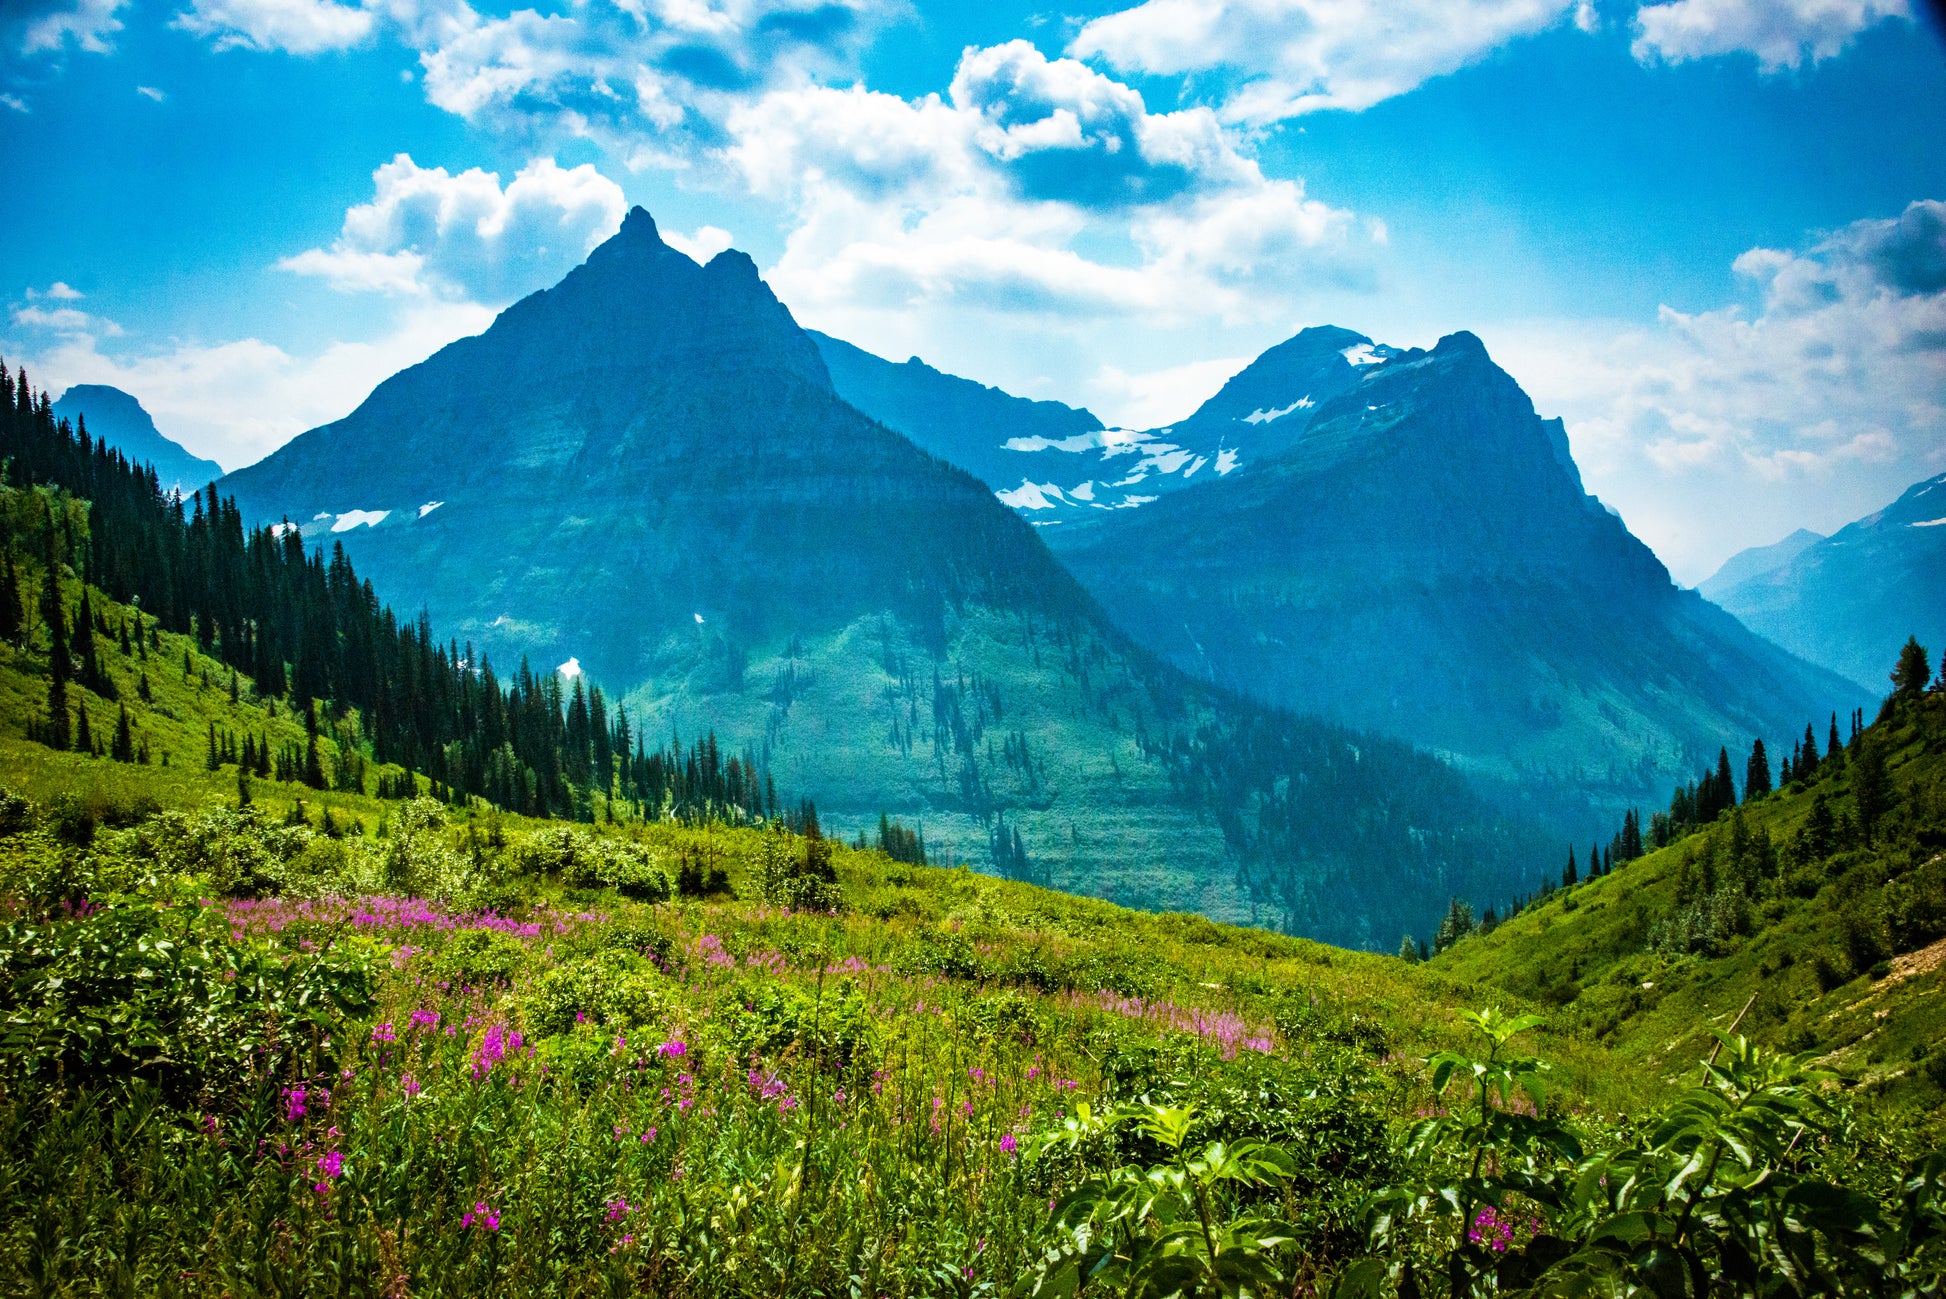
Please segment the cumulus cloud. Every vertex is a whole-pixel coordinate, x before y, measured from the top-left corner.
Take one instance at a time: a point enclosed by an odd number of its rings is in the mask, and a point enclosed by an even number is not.
[[[523,9],[504,16],[483,16],[461,0],[425,0],[405,21],[407,39],[419,50],[428,100],[442,109],[497,128],[585,135],[618,146],[640,165],[681,166],[699,149],[720,144],[717,126],[734,105],[767,89],[847,72],[878,18],[896,8],[892,0],[732,0],[708,5],[691,0],[589,0],[557,15]],[[403,13],[415,0],[398,0]]]
[[[441,168],[421,168],[405,153],[374,171],[374,198],[347,211],[339,236],[328,249],[311,249],[278,262],[280,269],[323,279],[339,291],[434,297],[501,304],[555,281],[618,229],[627,207],[621,188],[587,163],[565,170],[548,157],[529,162],[503,189],[498,174],[475,168],[454,175]]]
[[[1475,61],[1510,40],[1546,29],[1573,13],[1578,24],[1593,19],[1575,0],[1150,0],[1138,6],[1091,20],[1075,36],[1068,52],[1083,58],[1098,58],[1121,71],[1168,75],[1219,72],[1234,81],[1220,112],[1226,121],[1262,124],[1322,109],[1363,109]]]
[[[1738,53],[1754,54],[1765,72],[1795,68],[1808,59],[1814,62],[1836,56],[1856,34],[1889,18],[1908,16],[1905,0],[1672,0],[1668,3],[1643,6],[1637,11],[1632,52],[1643,61],[1659,58],[1671,62]]]
[[[10,314],[16,326],[42,334],[116,336],[124,331],[113,321],[90,313],[71,305],[48,307],[33,304],[46,300],[70,304],[83,298],[82,294],[63,282],[57,281],[44,290],[28,288],[25,295],[28,305],[15,305]]]
[[[86,331],[71,332],[44,347],[10,343],[5,350],[24,361],[36,387],[58,392],[76,383],[105,383],[135,394],[165,432],[193,451],[233,469],[254,462],[299,432],[344,416],[379,382],[457,338],[481,331],[490,322],[491,312],[474,304],[415,302],[390,331],[369,342],[335,343],[313,354],[297,355],[255,338],[212,344],[179,343],[159,350],[102,349],[100,335]]]
[[[90,53],[108,53],[112,48],[112,36],[124,26],[116,15],[127,0],[10,0],[0,15],[0,29],[6,44],[25,56],[60,52],[71,44]]]
[[[1751,249],[1733,263],[1753,301],[1693,314],[1662,307],[1654,328],[1607,336],[1569,330],[1519,339],[1502,357],[1542,405],[1567,414],[1575,451],[1591,484],[1616,503],[1680,574],[1695,581],[1740,546],[1773,540],[1801,524],[1827,531],[1884,504],[1909,484],[1946,465],[1946,202],[1915,201],[1899,217],[1859,221],[1796,249]]]
[[[1302,280],[1342,280],[1350,264],[1349,214],[1307,197],[1297,182],[1268,179],[1206,108],[1150,114],[1136,91],[1070,59],[1049,60],[1025,42],[965,51],[949,93],[910,100],[869,90],[808,87],[770,93],[727,119],[731,143],[722,154],[756,193],[791,205],[797,222],[770,277],[787,301],[834,327],[875,326],[861,317],[943,307],[1014,315],[1100,319],[1138,313],[1150,321],[1196,315],[1254,319],[1281,309]]]
[[[237,47],[261,51],[278,50],[302,56],[357,46],[372,34],[376,18],[371,10],[361,5],[344,5],[325,0],[192,0],[191,6],[177,17],[175,25],[193,34],[211,39],[218,49]]]

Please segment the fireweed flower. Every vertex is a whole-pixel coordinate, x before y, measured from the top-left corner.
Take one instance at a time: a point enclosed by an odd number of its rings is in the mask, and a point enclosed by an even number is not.
[[[687,1046],[685,1041],[678,1039],[673,1039],[658,1045],[657,1054],[666,1058],[680,1058],[685,1056],[687,1052]]]
[[[286,1103],[286,1122],[295,1122],[306,1115],[306,1088],[300,1086],[283,1090]]]
[[[1002,1135],[999,1142],[999,1148],[1005,1154],[1011,1157],[1015,1155],[1017,1150],[1017,1141],[1013,1133],[1007,1132]]]
[[[417,1096],[421,1090],[421,1086],[410,1072],[401,1074],[400,1085],[408,1099]]]
[[[484,1202],[476,1202],[471,1210],[463,1214],[461,1220],[462,1229],[476,1226],[487,1231],[497,1231],[500,1224],[499,1215]]]
[[[1492,1205],[1480,1209],[1467,1233],[1469,1241],[1497,1253],[1504,1253],[1511,1243],[1515,1229],[1514,1222],[1501,1218]]]
[[[374,1026],[372,1033],[372,1041],[376,1043],[390,1043],[396,1040],[396,1033],[393,1025],[390,1021]]]

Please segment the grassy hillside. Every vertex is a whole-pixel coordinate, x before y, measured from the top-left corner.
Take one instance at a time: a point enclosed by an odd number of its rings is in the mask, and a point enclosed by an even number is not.
[[[1487,934],[1462,940],[1432,962],[1434,968],[1464,983],[1501,990],[1544,1006],[1557,1026],[1586,1033],[1633,1066],[1668,1075],[1688,1067],[1712,1029],[1729,1027],[1784,1049],[1810,1052],[1868,1089],[1920,1107],[1946,1104],[1946,727],[1946,696],[1936,691],[1893,707],[1834,760],[1827,756],[1816,775],[1723,815],[1717,823],[1595,880],[1558,892]],[[1884,764],[1887,805],[1867,838],[1860,826],[1861,769],[1873,759]]]

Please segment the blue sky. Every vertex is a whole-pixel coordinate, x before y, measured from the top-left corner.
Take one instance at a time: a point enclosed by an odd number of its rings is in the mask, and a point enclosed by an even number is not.
[[[1933,20],[1882,0],[1155,0],[1064,9],[865,0],[562,0],[520,10],[484,0],[23,0],[0,15],[0,147],[15,176],[0,198],[0,352],[47,384],[114,382],[141,397],[166,433],[233,468],[352,408],[374,384],[563,273],[639,202],[686,252],[745,247],[799,319],[899,359],[908,354],[1018,392],[1086,405],[1112,422],[1148,427],[1184,415],[1254,354],[1307,324],[1334,322],[1404,345],[1468,327],[1568,429],[1587,481],[1689,582],[1742,546],[1842,525],[1946,466],[1946,52]]]

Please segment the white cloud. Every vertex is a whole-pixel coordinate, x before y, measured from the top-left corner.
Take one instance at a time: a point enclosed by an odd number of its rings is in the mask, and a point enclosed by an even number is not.
[[[627,207],[621,188],[587,164],[563,170],[549,157],[530,162],[503,189],[498,174],[475,168],[454,175],[441,168],[422,168],[404,153],[374,171],[374,199],[347,210],[340,234],[329,249],[312,249],[280,261],[280,269],[321,278],[344,292],[374,292],[503,303],[554,282],[618,228]]]
[[[718,126],[728,111],[766,89],[844,74],[880,17],[900,8],[893,0],[585,0],[556,15],[522,9],[504,16],[483,16],[461,0],[397,0],[406,37],[419,51],[428,101],[445,110],[500,129],[594,137],[634,157],[634,165],[681,166],[695,151],[719,143]]]
[[[665,243],[688,256],[700,264],[706,263],[719,253],[733,246],[733,238],[729,231],[711,225],[703,225],[688,236],[676,231],[661,231],[661,236]]]
[[[1456,71],[1510,40],[1549,28],[1572,12],[1584,19],[1576,0],[1149,0],[1141,5],[1089,21],[1074,38],[1069,52],[1084,58],[1100,58],[1119,70],[1164,75],[1222,72],[1234,80],[1221,114],[1226,121],[1262,124],[1326,108],[1359,110],[1412,89],[1431,78]]]
[[[110,337],[120,335],[123,331],[115,322],[71,306],[48,308],[31,305],[12,309],[12,320],[20,327],[38,332],[66,335],[91,334]],[[69,302],[80,299],[82,295],[58,280],[48,291],[40,292],[30,289],[26,295],[30,301],[43,298]]]
[[[8,44],[16,46],[22,55],[59,52],[71,41],[82,50],[93,53],[108,53],[112,48],[111,37],[124,26],[116,16],[127,0],[23,0],[7,4],[5,17],[0,19],[0,30],[6,30]]]
[[[1655,328],[1606,333],[1585,327],[1531,331],[1496,350],[1542,408],[1566,414],[1577,458],[1594,490],[1617,505],[1681,577],[1697,581],[1737,548],[1774,540],[1800,525],[1828,531],[1883,505],[1909,484],[1946,465],[1946,202],[1914,202],[1899,218],[1857,222],[1797,250],[1751,249],[1734,266],[1755,295],[1753,304],[1690,314],[1662,307]]]
[[[76,383],[107,383],[136,395],[165,432],[193,451],[233,469],[255,461],[301,431],[344,416],[380,381],[459,337],[483,330],[492,313],[475,304],[430,302],[411,305],[389,333],[369,342],[331,344],[315,354],[297,355],[255,338],[210,345],[181,342],[156,350],[121,348],[104,353],[99,334],[71,331],[43,349],[10,344],[4,350],[24,360],[36,386],[58,392]]]
[[[1072,60],[1048,60],[1024,42],[965,52],[948,100],[932,94],[912,101],[868,90],[809,87],[770,93],[726,120],[732,142],[723,155],[757,194],[791,206],[797,221],[769,278],[793,309],[828,328],[885,338],[894,318],[928,310],[993,313],[1019,321],[1200,318],[1257,319],[1281,313],[1302,286],[1357,276],[1349,214],[1307,197],[1297,182],[1267,179],[1206,109],[1150,114],[1137,93]]]
[[[165,102],[167,97],[165,92],[155,87],[137,85],[136,91],[139,96],[145,97],[157,103]]]
[[[1632,52],[1643,61],[1659,58],[1671,62],[1743,52],[1755,55],[1765,72],[1797,67],[1808,58],[1812,62],[1837,56],[1854,35],[1888,18],[1909,16],[1905,0],[1674,0],[1670,3],[1643,6],[1637,12]]]
[[[237,47],[261,51],[278,50],[302,56],[357,46],[371,35],[376,20],[372,11],[361,5],[343,5],[324,0],[194,0],[173,24],[193,34],[211,39],[218,49]]]
[[[1113,366],[1103,366],[1088,387],[1087,407],[1112,427],[1155,429],[1186,417],[1254,359],[1247,355],[1193,362],[1142,373],[1127,373]]]

